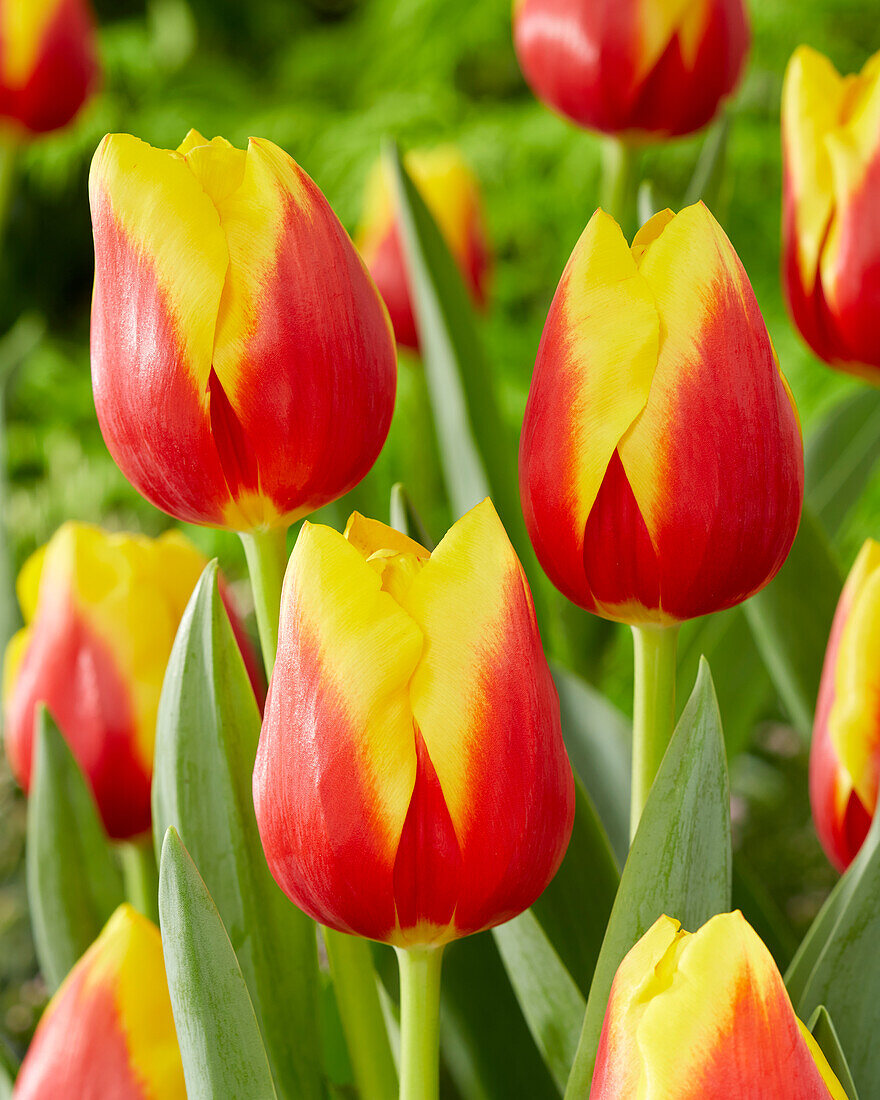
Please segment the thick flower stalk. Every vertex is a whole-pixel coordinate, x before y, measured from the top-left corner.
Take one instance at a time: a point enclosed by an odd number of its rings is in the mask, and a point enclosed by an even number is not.
[[[421,193],[457,263],[474,302],[481,307],[485,304],[491,265],[478,182],[461,154],[454,146],[443,146],[430,150],[410,151],[405,158],[406,169]],[[418,351],[419,343],[394,193],[394,185],[386,160],[379,159],[368,178],[361,224],[355,241],[387,306],[398,344]]]
[[[677,921],[662,916],[628,953],[617,971],[606,1012],[590,1094],[591,1100],[733,1100],[848,1100],[816,1042],[795,1015],[780,974],[767,948],[739,912],[717,915],[694,934],[683,931]]]
[[[670,137],[694,132],[711,121],[723,100],[737,87],[751,39],[744,0],[514,0],[514,44],[526,80],[540,99],[579,125],[617,136]]]
[[[62,1097],[83,1100],[186,1100],[183,1071],[166,979],[159,928],[128,905],[122,905],[114,914],[96,941],[71,971],[44,1012],[15,1083],[13,1100],[58,1100]]]
[[[880,303],[880,52],[871,57],[859,75],[842,77],[826,57],[804,45],[793,54],[786,73],[782,100],[783,184],[783,280],[791,314],[804,339],[823,361],[880,385],[880,327],[876,324]]]
[[[810,796],[814,821],[820,841],[831,862],[842,872],[852,862],[864,842],[877,807],[880,776],[880,713],[876,704],[880,691],[880,544],[869,538],[861,549],[843,588],[832,625],[821,678],[810,754]]]
[[[34,719],[37,704],[46,703],[91,786],[108,834],[118,840],[140,835],[151,825],[150,792],[156,717],[166,665],[183,611],[207,559],[181,535],[172,531],[154,540],[139,535],[111,534],[83,524],[67,523],[25,563],[18,581],[18,594],[26,626],[9,642],[4,665],[4,740],[12,771],[26,791],[31,783]],[[254,656],[235,614],[230,614],[253,679],[257,676]]]
[[[386,310],[364,265],[318,187],[287,154],[270,142],[253,138],[244,152],[218,137],[209,142],[192,130],[177,151],[156,149],[124,133],[106,136],[92,162],[90,189],[96,263],[92,318],[92,376],[99,423],[112,456],[135,487],[158,507],[183,520],[245,531],[281,528],[348,491],[365,476],[380,451],[390,425],[396,385],[396,351]]]

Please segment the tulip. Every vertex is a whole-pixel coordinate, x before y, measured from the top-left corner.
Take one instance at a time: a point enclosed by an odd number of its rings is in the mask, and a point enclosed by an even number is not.
[[[183,1071],[167,985],[160,933],[154,924],[125,903],[118,908],[95,942],[76,964],[45,1009],[12,1091],[14,1100],[111,1100],[186,1100]]]
[[[877,806],[880,775],[880,718],[876,703],[880,687],[880,544],[869,538],[862,548],[844,585],[833,621],[824,662],[815,717],[810,760],[810,795],[814,821],[822,845],[831,862],[842,872],[853,861],[866,837]]]
[[[880,329],[876,323],[880,304],[880,51],[871,58],[858,76],[841,77],[827,58],[804,45],[793,54],[785,76],[782,103],[784,181],[783,192],[783,280],[792,317],[806,342],[823,361],[880,385]]]
[[[636,1097],[657,1100],[848,1100],[816,1042],[795,1015],[780,974],[767,948],[739,912],[717,915],[694,934],[681,930],[678,922],[663,915],[625,956],[615,977],[606,1012],[590,1094],[591,1100],[625,1100]]]
[[[0,115],[14,130],[37,134],[62,128],[75,116],[95,86],[99,73],[96,49],[94,20],[88,0],[0,0]]]
[[[425,201],[454,257],[474,301],[480,307],[484,306],[490,270],[490,261],[477,181],[457,149],[450,145],[428,151],[410,152],[405,159],[406,168]],[[419,341],[413,312],[411,290],[404,257],[399,220],[393,197],[394,187],[386,164],[380,160],[375,166],[368,180],[363,219],[356,243],[386,303],[398,344],[418,351]]]
[[[405,947],[441,944],[510,919],[531,904],[554,876],[570,838],[574,804],[573,778],[561,738],[558,697],[540,644],[528,582],[491,503],[487,499],[456,522],[433,553],[385,525],[353,514],[344,536],[325,526],[304,524],[291,557],[284,584],[278,657],[270,687],[254,773],[255,810],[265,853],[275,880],[299,907],[329,927]]]
[[[394,405],[396,365],[392,330],[383,303],[353,245],[317,187],[290,157],[267,140],[251,139],[246,152],[217,137],[210,143],[192,130],[177,151],[158,150],[124,133],[105,137],[92,162],[90,190],[96,262],[92,318],[92,374],[98,419],[111,454],[134,486],[157,506],[182,520],[248,531],[281,528],[351,489],[370,469],[386,438]]]
[[[797,530],[803,495],[803,448],[798,416],[745,272],[726,235],[705,207],[701,203],[679,212],[661,211],[641,228],[630,249],[614,219],[597,210],[574,250],[553,300],[540,344],[520,443],[520,486],[527,525],[540,562],[558,588],[576,604],[599,615],[635,625],[668,625],[736,605],[768,583],[784,562]]]
[[[581,126],[615,135],[677,136],[697,131],[711,121],[722,102],[737,86],[751,39],[744,0],[514,0],[514,44],[526,80],[540,99]]]
[[[23,567],[17,587],[26,625],[8,644],[4,668],[5,747],[14,776],[27,791],[31,783],[34,719],[37,704],[46,703],[91,786],[109,836],[120,840],[136,836],[150,828],[150,790],[156,718],[165,670],[182,614],[207,559],[178,532],[169,532],[154,540],[138,535],[110,534],[83,524],[67,523]],[[255,661],[236,616],[231,615],[240,643],[255,678]]]

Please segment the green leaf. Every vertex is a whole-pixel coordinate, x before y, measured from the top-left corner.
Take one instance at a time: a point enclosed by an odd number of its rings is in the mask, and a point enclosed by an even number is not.
[[[277,1096],[256,1016],[237,957],[206,884],[174,828],[167,829],[160,860],[159,907],[165,964],[176,1029],[183,1063],[188,1100],[215,1100],[220,1097],[276,1100]],[[288,1035],[292,1047],[299,1044],[299,1036],[292,1029]]]
[[[754,871],[742,851],[733,854],[732,905],[741,911],[771,952],[779,967],[783,968],[789,963],[798,947],[797,939],[788,918],[768,890],[765,884]]]
[[[693,690],[666,753],[646,805],[620,883],[594,975],[576,1058],[565,1094],[571,1100],[588,1096],[608,996],[617,968],[628,951],[662,914],[678,919],[687,930],[695,931],[716,913],[729,911],[731,894],[731,845],[728,779],[720,717],[708,665],[703,661]]]
[[[757,646],[793,723],[805,740],[809,740],[821,671],[831,623],[843,582],[842,574],[825,535],[812,513],[805,507],[798,533],[788,559],[773,582],[743,605]]]
[[[415,508],[402,482],[397,482],[392,486],[390,498],[390,526],[418,542],[428,550],[434,550],[434,544],[421,518]]]
[[[207,565],[183,616],[168,665],[158,715],[153,787],[153,828],[157,849],[169,825],[175,827],[198,865],[223,920],[249,989],[280,1097],[303,1099],[322,1096],[321,1046],[318,1032],[319,1000],[315,924],[288,900],[271,877],[262,849],[253,808],[252,776],[261,723],[259,710],[217,586],[217,564]]]
[[[716,210],[720,194],[725,181],[730,127],[730,118],[723,111],[718,120],[709,130],[704,138],[696,166],[681,205],[686,206],[702,200],[711,210]]]
[[[849,1100],[858,1100],[858,1095],[846,1058],[830,1015],[824,1005],[820,1005],[814,1013],[809,1023],[809,1030],[819,1045],[829,1064],[845,1091]]]
[[[27,842],[26,867],[29,908],[38,961],[49,990],[54,992],[75,963],[97,937],[108,919],[124,898],[121,875],[89,787],[72,754],[46,708],[39,707],[35,719],[33,778],[27,812]]]

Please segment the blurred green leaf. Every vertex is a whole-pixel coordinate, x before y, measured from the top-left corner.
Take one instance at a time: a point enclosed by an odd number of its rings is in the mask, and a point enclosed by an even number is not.
[[[392,486],[390,500],[390,526],[418,542],[428,550],[434,550],[434,543],[431,538],[404,486],[401,482],[397,482]]]
[[[727,112],[722,112],[719,118],[706,133],[694,171],[681,205],[686,206],[702,200],[712,211],[716,211],[719,198],[725,179],[730,128],[730,120]]]
[[[206,566],[183,616],[167,668],[158,715],[153,787],[153,830],[157,850],[168,827],[173,825],[197,862],[227,930],[249,990],[280,1096],[302,1099],[322,1096],[320,1053],[316,930],[314,923],[288,900],[271,877],[262,849],[253,808],[252,776],[261,722],[258,706],[218,588],[216,562]]]
[[[276,1100],[277,1096],[252,1002],[232,944],[205,883],[174,828],[167,829],[160,860],[159,910],[167,977],[189,1100],[216,1100],[221,1097],[255,1100]],[[299,1045],[297,1032],[288,1032],[291,1046]]]
[[[42,705],[36,713],[32,786],[28,806],[27,843],[27,883],[29,907],[37,957],[49,990],[54,992],[75,963],[96,938],[117,906],[124,900],[121,875],[89,787],[77,763],[48,711]]]
[[[626,953],[663,913],[679,920],[688,931],[695,931],[714,914],[729,910],[731,894],[731,844],[728,777],[720,717],[708,665],[703,661],[693,690],[666,753],[646,805],[623,872],[592,983],[577,1054],[565,1094],[569,1100],[579,1100],[588,1095],[607,1001],[616,970]]]
[[[855,391],[833,406],[808,436],[805,446],[805,466],[806,498],[813,512],[831,537],[835,535],[852,507],[860,498],[880,456],[880,391],[860,384]]]
[[[824,1005],[820,1005],[815,1011],[809,1023],[809,1030],[819,1045],[829,1064],[845,1091],[849,1100],[858,1100],[858,1094],[847,1061],[831,1018]]]
[[[733,859],[732,904],[735,909],[740,909],[768,948],[781,969],[786,967],[797,950],[798,942],[787,915],[781,910],[763,881],[759,878],[742,852],[736,852]]]

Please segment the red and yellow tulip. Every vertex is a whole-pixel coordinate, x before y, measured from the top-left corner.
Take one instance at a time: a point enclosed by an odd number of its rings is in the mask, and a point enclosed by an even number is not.
[[[490,270],[490,260],[477,181],[458,150],[451,145],[430,150],[409,152],[405,159],[406,168],[435,219],[459,267],[473,299],[478,306],[484,306]],[[356,243],[387,306],[398,344],[416,350],[419,344],[398,220],[395,210],[394,189],[387,164],[382,159],[376,163],[368,180],[362,220]]]
[[[150,826],[150,790],[157,709],[167,662],[184,609],[207,559],[181,535],[172,531],[154,540],[139,535],[111,534],[83,524],[67,523],[25,563],[18,581],[18,594],[26,626],[8,643],[3,676],[5,744],[12,771],[25,790],[30,787],[35,709],[40,702],[47,705],[90,783],[109,836],[120,839],[140,834]],[[232,617],[240,644],[255,678],[256,665],[239,623]]]
[[[638,1097],[648,1100],[830,1100],[848,1100],[816,1042],[795,1015],[780,974],[767,948],[739,912],[716,916],[694,934],[683,931],[677,921],[662,916],[627,954],[617,971],[608,1004],[590,1094],[591,1100],[621,1100]]]
[[[293,902],[326,926],[398,945],[440,944],[508,920],[530,905],[554,876],[568,844],[574,809],[573,777],[561,738],[558,697],[543,653],[526,578],[493,507],[488,499],[457,521],[433,553],[387,526],[354,513],[344,536],[327,527],[305,524],[291,557],[284,586],[278,656],[270,687],[254,775],[255,808],[265,853],[274,877]]]
[[[579,125],[614,135],[676,136],[696,131],[712,120],[724,99],[737,87],[751,39],[744,0],[513,0],[514,43],[525,78],[541,100]]]
[[[880,693],[880,544],[869,538],[858,555],[841,594],[831,630],[822,673],[814,725],[810,761],[810,794],[814,821],[822,846],[832,863],[842,872],[853,861],[866,836],[877,807],[880,778],[880,713],[876,704]]]
[[[540,344],[521,437],[520,484],[525,517],[539,560],[556,586],[576,604],[605,617],[635,624],[670,624],[733,606],[766,585],[785,560],[797,529],[803,496],[803,448],[798,416],[746,274],[728,238],[705,206],[697,204],[676,215],[664,210],[644,225],[630,247],[614,219],[597,210],[572,254],[553,300]]]
[[[93,15],[88,0],[0,0],[0,117],[16,130],[34,134],[58,129],[66,125],[79,110],[96,84],[99,75]]]
[[[827,57],[803,45],[793,54],[785,76],[782,105],[784,179],[783,194],[783,277],[791,314],[804,339],[823,361],[880,384],[880,327],[876,324],[880,305],[880,52],[872,56],[858,76],[841,77]]]
[[[182,1066],[167,985],[160,933],[153,923],[126,904],[118,908],[98,938],[69,974],[45,1011],[23,1063],[13,1091],[14,1100],[186,1100],[186,1092]]]
[[[154,504],[182,520],[245,531],[283,526],[342,495],[365,476],[380,451],[391,421],[396,385],[395,346],[386,310],[357,252],[318,188],[289,156],[270,142],[253,138],[244,152],[218,137],[209,142],[192,130],[177,151],[156,149],[124,133],[105,137],[92,162],[90,189],[96,263],[92,318],[92,373],[97,412],[106,443],[125,476]]]

